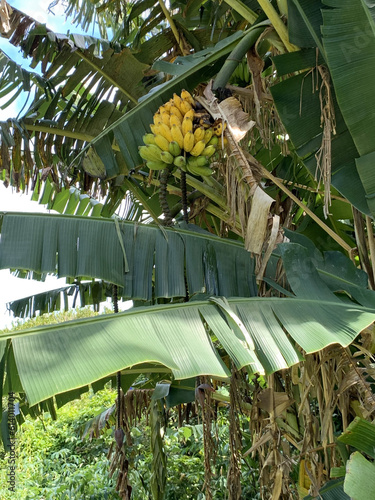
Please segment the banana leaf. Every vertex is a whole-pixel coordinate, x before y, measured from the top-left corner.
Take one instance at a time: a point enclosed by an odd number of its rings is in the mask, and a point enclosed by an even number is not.
[[[316,175],[317,165],[316,154],[321,146],[323,131],[321,124],[321,115],[319,91],[314,89],[313,75],[312,71],[306,71],[298,75],[290,77],[270,88],[277,110],[295,149],[297,154],[312,176]],[[338,104],[334,99],[336,123],[336,134],[332,136],[331,148],[332,152],[332,176],[331,183],[340,193],[362,212],[369,214],[369,208],[365,189],[357,170],[356,159],[359,155],[352,138],[343,118]],[[299,59],[294,59],[297,68],[301,69],[301,63]],[[288,65],[290,61],[289,55],[285,56],[279,56],[279,65],[281,58],[288,57]]]
[[[74,216],[6,213],[1,215],[0,268],[22,269],[41,274],[50,273],[63,277],[100,279],[123,287],[123,297],[149,301],[154,297],[159,298],[186,297],[185,277],[190,296],[200,292],[216,295],[249,297],[257,295],[254,273],[254,260],[240,242],[216,237],[205,231],[197,233],[194,225],[183,226],[184,229],[165,229],[155,226],[111,219],[103,219]],[[154,280],[155,290],[151,289]]]
[[[375,111],[375,98],[371,86],[367,84],[375,78],[374,62],[375,42],[375,23],[367,4],[364,0],[355,0],[351,2],[344,2],[332,0],[324,0],[324,4],[331,8],[323,10],[323,25],[322,29],[323,43],[332,80],[339,106],[360,157],[355,161],[363,185],[366,191],[366,196],[373,217],[375,213],[375,179],[373,165],[375,150],[372,138],[375,132],[375,126],[373,118]]]
[[[99,281],[84,283],[76,283],[23,298],[7,303],[7,309],[12,312],[15,317],[20,318],[32,318],[38,315],[54,312],[63,308],[67,311],[70,307],[84,307],[89,305],[93,305],[95,311],[99,311],[99,306],[101,302],[105,302],[107,298],[111,298],[113,293],[113,287],[111,284]],[[122,293],[122,289],[118,288],[118,296],[121,297]]]
[[[354,452],[347,463],[347,470],[344,483],[344,491],[349,495],[352,500],[360,500],[372,497],[375,490],[375,464],[366,459],[360,452]]]
[[[206,374],[219,379],[227,379],[230,375],[214,346],[205,326],[206,321],[212,333],[226,349],[238,367],[248,366],[250,370],[268,373],[297,363],[302,358],[296,349],[297,344],[307,353],[319,350],[333,343],[346,346],[353,341],[357,334],[375,320],[375,310],[342,303],[307,299],[252,298],[248,299],[232,299],[224,303],[207,301],[139,308],[114,315],[107,315],[0,335],[0,346],[10,338],[12,345],[7,356],[7,374],[12,373],[10,379],[5,385],[5,392],[11,390],[25,392],[31,406],[56,394],[79,388],[121,370],[125,370],[141,363],[157,363],[178,380]]]
[[[306,237],[287,231],[292,243],[278,245],[276,253],[282,256],[289,284],[296,295],[300,296],[308,296],[312,293],[317,296],[330,298],[332,293],[338,293],[345,292],[343,299],[348,297],[364,306],[371,308],[375,307],[375,292],[368,289],[368,278],[365,272],[356,268],[352,261],[340,252],[336,251],[319,252]]]

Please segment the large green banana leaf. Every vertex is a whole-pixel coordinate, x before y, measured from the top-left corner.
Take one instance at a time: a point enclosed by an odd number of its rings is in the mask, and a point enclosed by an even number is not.
[[[163,229],[159,227],[109,219],[101,219],[73,216],[9,213],[1,215],[0,269],[12,268],[29,270],[39,274],[50,273],[65,277],[97,278],[123,287],[123,297],[148,301],[155,297],[186,297],[185,276],[190,296],[199,293],[228,296],[248,297],[257,295],[254,273],[254,261],[251,256],[243,247],[242,243],[227,239],[221,239],[202,230],[198,233],[194,225],[185,226],[188,230]],[[153,279],[156,286],[152,290]]]
[[[120,314],[73,321],[67,323],[0,335],[0,346],[3,347],[7,339],[11,339],[12,346],[7,359],[8,382],[5,389],[25,392],[31,405],[57,394],[83,386],[121,370],[143,363],[157,363],[165,367],[177,380],[205,374],[218,378],[225,378],[229,376],[228,370],[221,360],[202,322],[206,322],[215,338],[226,350],[238,367],[247,366],[253,371],[270,373],[298,362],[301,358],[295,348],[297,344],[307,352],[317,351],[335,342],[345,346],[353,341],[357,334],[375,319],[375,310],[333,301],[302,299],[254,298],[246,299],[217,300],[213,303],[199,302],[138,308]]]
[[[323,130],[321,126],[321,113],[319,91],[314,89],[314,76],[312,71],[306,71],[295,76],[290,77],[271,87],[271,91],[278,112],[294,146],[298,155],[313,176],[315,176],[317,168],[316,154],[322,144]],[[357,170],[355,160],[359,156],[351,136],[344,121],[337,103],[335,103],[336,125],[336,135],[332,135],[332,185],[347,199],[362,212],[369,213],[365,190]],[[280,77],[285,71],[289,73],[307,68],[301,65],[301,56],[288,54],[275,58],[276,67],[281,68],[279,73]],[[282,62],[284,58],[288,61],[287,65]]]
[[[301,297],[291,299],[259,298],[216,299],[212,302],[195,302],[135,309],[129,312],[3,335],[0,340],[12,339],[12,348],[7,355],[7,389],[25,391],[31,404],[104,378],[119,370],[143,363],[158,363],[168,368],[177,380],[203,374],[226,378],[228,374],[203,326],[208,326],[214,337],[239,367],[249,366],[251,370],[269,373],[289,366],[300,361],[297,345],[307,352],[317,351],[334,342],[346,346],[375,318],[375,309],[342,302],[326,288],[322,301],[321,291],[312,280],[312,272],[300,275],[304,282],[313,284],[309,294],[296,288]],[[253,273],[253,260],[240,243],[215,237],[204,232],[168,229],[92,218],[27,214],[2,214],[1,221],[0,267],[31,269],[39,273],[57,272],[61,275],[101,277],[124,286],[127,296],[150,300],[154,284],[154,296],[161,297],[185,296],[185,273],[190,294],[205,291],[217,296],[256,295]],[[288,273],[291,266],[290,259],[285,258]]]
[[[360,156],[356,161],[357,168],[366,192],[366,196],[372,215],[375,216],[375,176],[373,167],[375,155],[375,147],[373,139],[375,132],[375,97],[371,83],[375,77],[374,57],[375,49],[375,22],[368,7],[371,3],[363,0],[346,1],[324,0],[324,4],[330,8],[323,10],[323,25],[322,30],[324,47],[328,64],[339,106],[356,147]]]
[[[374,80],[374,67],[375,33],[374,10],[372,3],[364,0],[356,0],[352,2],[337,0],[288,0],[289,13],[288,26],[290,40],[301,47],[315,47],[319,49],[319,57],[314,50],[274,58],[279,76],[305,69],[314,68],[317,60],[320,64],[325,60],[329,70],[334,89],[337,132],[332,138],[332,185],[348,199],[351,203],[364,213],[375,215],[375,186],[373,165],[375,154],[373,146],[375,101],[370,82]],[[272,91],[278,111],[298,154],[314,176],[316,171],[316,163],[315,154],[321,145],[322,133],[320,117],[319,89],[314,90],[312,71],[288,79],[273,87]],[[310,57],[315,55],[315,61]]]

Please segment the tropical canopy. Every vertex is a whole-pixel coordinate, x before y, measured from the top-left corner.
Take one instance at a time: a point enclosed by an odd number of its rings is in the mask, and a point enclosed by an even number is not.
[[[93,2],[68,0],[66,12],[83,31],[96,23],[96,36],[84,34],[57,34],[4,1],[2,5],[1,35],[20,50],[31,66],[28,70],[1,51],[0,97],[6,100],[4,108],[27,94],[20,116],[1,123],[1,172],[3,184],[17,191],[31,189],[33,199],[59,214],[0,213],[0,268],[14,270],[19,276],[43,279],[48,273],[68,278],[66,287],[8,305],[20,318],[55,310],[72,295],[81,297],[81,304],[98,304],[113,294],[133,302],[134,307],[124,312],[28,330],[0,333],[2,391],[24,394],[28,407],[45,402],[51,407],[61,398],[67,401],[92,385],[97,390],[119,371],[125,380],[134,380],[139,373],[151,373],[172,384],[200,377],[228,383],[237,371],[265,376],[275,394],[288,394],[287,385],[275,387],[273,374],[290,369],[296,383],[298,365],[303,383],[312,358],[322,373],[329,349],[338,349],[351,359],[354,350],[346,349],[375,318],[374,168],[375,98],[373,91],[375,40],[375,8],[367,0],[209,1],[175,1]],[[212,158],[213,176],[197,176],[177,168],[159,173],[150,169],[138,153],[158,109],[185,88],[209,115],[226,123],[226,146]],[[303,454],[317,446],[289,420],[288,403],[275,414],[278,398],[273,395],[270,426],[280,414],[288,442]],[[322,374],[323,394],[318,403],[327,406],[329,419],[338,404],[346,426],[354,409],[339,399],[355,382],[329,387]],[[290,498],[287,473],[280,452],[273,462],[263,462],[271,471],[273,498]],[[311,457],[310,492],[316,494],[323,482]],[[322,422],[322,447],[333,443],[333,423]],[[370,418],[374,402],[367,398],[359,416]],[[343,378],[361,376],[338,362]],[[326,452],[321,460],[328,471],[333,466]],[[260,427],[255,434],[261,441],[267,427]],[[274,449],[269,437],[258,445]],[[307,396],[303,389],[299,408],[301,412]],[[300,498],[309,489],[300,482]],[[334,484],[344,496],[343,481]],[[363,375],[363,386],[371,392],[367,378]],[[361,353],[372,350],[366,343]]]

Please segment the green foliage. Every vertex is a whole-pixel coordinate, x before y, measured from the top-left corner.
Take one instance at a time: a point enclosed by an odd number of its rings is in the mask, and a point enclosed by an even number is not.
[[[91,307],[72,309],[68,311],[61,311],[50,314],[45,314],[29,319],[25,321],[18,319],[12,323],[12,327],[1,330],[0,331],[2,333],[13,331],[18,331],[37,327],[47,325],[61,323],[77,319],[86,318],[98,315],[98,313],[93,311]],[[104,314],[108,314],[112,312],[110,309],[106,309]]]
[[[113,404],[115,397],[115,391],[105,390],[94,395],[86,393],[80,399],[67,404],[58,410],[58,419],[54,422],[48,413],[33,421],[28,417],[17,433],[16,497],[21,500],[38,499],[42,498],[46,500],[63,500],[72,498],[103,499],[109,498],[114,499],[119,498],[114,492],[114,482],[108,475],[108,466],[107,453],[112,440],[112,430],[108,429],[100,438],[91,441],[80,437],[80,428],[88,420],[105,408]],[[14,493],[7,492],[7,455],[2,454],[0,461],[0,497],[5,500],[15,498]]]
[[[203,432],[202,424],[198,424],[195,418],[192,423],[178,428],[177,424],[170,423],[166,430],[164,438],[164,446],[167,458],[167,481],[165,489],[164,500],[173,500],[177,498],[182,498],[188,500],[205,499],[202,492],[204,481],[204,465]],[[133,500],[148,500],[151,481],[152,455],[150,451],[150,428],[144,422],[131,430],[133,445],[129,452],[134,464],[129,473],[131,485],[133,486]],[[214,498],[219,500],[227,498],[227,477],[229,458],[229,423],[226,410],[218,412],[218,419],[213,428],[213,434],[217,448],[216,456],[211,487]],[[254,500],[260,498],[258,491],[259,463],[246,457],[242,466],[242,498],[250,498]],[[248,434],[244,433],[244,446],[248,445]],[[249,424],[245,417],[243,423],[244,429]]]
[[[58,419],[53,421],[48,412],[36,420],[27,417],[17,434],[17,464],[16,468],[17,498],[21,500],[37,499],[58,500],[84,498],[96,500],[109,498],[115,500],[119,498],[115,491],[116,474],[112,479],[108,476],[109,465],[107,454],[113,439],[113,428],[106,428],[101,436],[91,440],[87,437],[82,438],[82,431],[89,420],[113,404],[116,396],[115,391],[108,388],[93,395],[88,393],[82,395],[80,400],[71,401],[57,411]],[[178,428],[172,410],[164,439],[164,445],[167,458],[167,480],[164,499],[169,500],[178,498],[189,499],[205,499],[202,491],[204,478],[203,429],[196,419],[191,419],[191,424]],[[151,473],[152,459],[150,436],[151,430],[145,418],[131,430],[133,445],[126,450],[130,463],[129,477],[133,490],[133,500],[149,500],[152,480]],[[218,412],[218,419],[213,429],[213,434],[217,444],[216,460],[213,470],[212,491],[216,500],[225,499],[229,456],[229,424],[225,409]],[[243,462],[242,475],[242,490],[243,498],[259,499],[258,488],[258,463],[247,457]],[[7,492],[7,456],[3,452],[0,456],[0,497],[5,500],[14,499],[14,493]],[[249,446],[249,435],[244,432],[244,448]],[[248,426],[248,421],[244,416],[242,424],[245,431]]]

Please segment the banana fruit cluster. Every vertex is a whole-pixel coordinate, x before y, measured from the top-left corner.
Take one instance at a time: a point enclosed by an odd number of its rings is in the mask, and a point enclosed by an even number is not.
[[[199,113],[196,108],[197,104],[191,94],[187,90],[182,90],[181,96],[174,94],[173,98],[158,109],[153,118],[154,123],[150,125],[151,132],[143,136],[144,146],[139,146],[139,153],[150,170],[161,170],[167,168],[171,169],[177,167],[184,171],[196,176],[208,176],[213,174],[210,164],[210,159],[217,150],[220,144],[220,138],[225,128],[225,123],[219,122],[212,123],[200,120]]]

